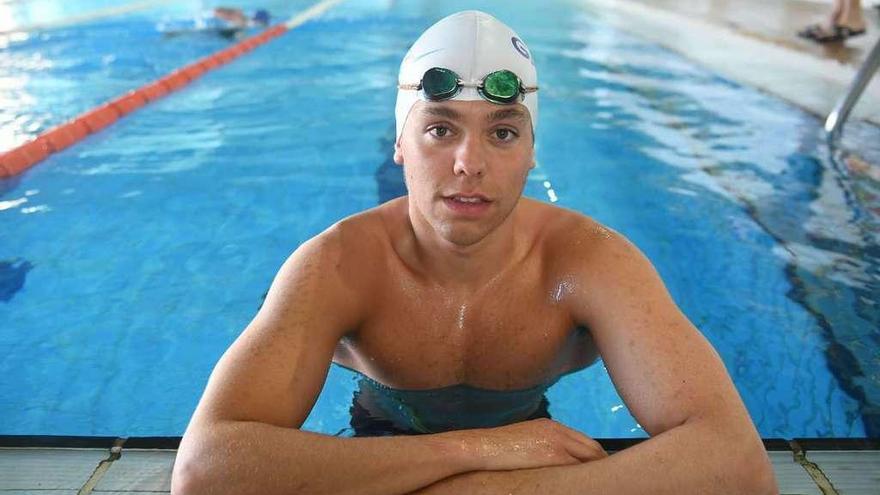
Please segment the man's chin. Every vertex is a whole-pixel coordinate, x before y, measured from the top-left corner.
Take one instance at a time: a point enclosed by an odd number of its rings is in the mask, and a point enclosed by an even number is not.
[[[484,226],[470,225],[451,225],[447,223],[441,226],[439,232],[444,240],[460,248],[466,248],[477,244],[490,234],[493,229],[488,229]]]

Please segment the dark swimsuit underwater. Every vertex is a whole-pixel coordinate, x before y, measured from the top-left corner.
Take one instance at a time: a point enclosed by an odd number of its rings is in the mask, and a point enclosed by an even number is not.
[[[538,418],[550,418],[545,392],[553,382],[526,389],[505,391],[483,389],[465,385],[456,385],[437,389],[421,390],[403,390],[390,388],[358,372],[358,388],[354,394],[351,410],[351,425],[355,436],[378,436],[423,434],[462,429],[495,427]]]

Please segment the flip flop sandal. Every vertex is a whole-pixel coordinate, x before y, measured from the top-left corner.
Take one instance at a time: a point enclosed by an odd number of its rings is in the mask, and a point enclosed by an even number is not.
[[[853,37],[865,34],[866,30],[865,28],[858,30],[854,30],[848,27],[844,26],[840,26],[841,29],[844,30],[846,38]]]
[[[810,39],[815,39],[818,37],[828,34],[824,27],[820,24],[813,24],[806,27],[802,30],[797,33],[799,37]]]
[[[844,26],[834,26],[832,33],[827,33],[823,36],[818,36],[813,38],[816,42],[823,43],[840,42],[852,37],[861,35],[865,33],[865,29],[857,30],[852,30],[851,28]]]

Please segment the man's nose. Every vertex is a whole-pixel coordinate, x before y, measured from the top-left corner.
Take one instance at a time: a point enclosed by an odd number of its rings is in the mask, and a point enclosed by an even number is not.
[[[456,152],[455,156],[454,171],[455,175],[476,176],[480,176],[484,175],[487,165],[484,144],[478,136],[471,135],[467,135],[461,142]]]

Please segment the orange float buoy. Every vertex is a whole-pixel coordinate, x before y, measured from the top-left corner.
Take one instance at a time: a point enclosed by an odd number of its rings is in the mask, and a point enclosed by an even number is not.
[[[187,84],[190,80],[181,70],[177,70],[159,80],[164,82],[170,91],[174,91]]]
[[[160,98],[170,92],[169,89],[162,79],[160,79],[152,83],[142,87],[136,91],[142,94],[147,101],[153,101]]]
[[[40,137],[48,144],[49,148],[53,153],[58,152],[85,138],[89,134],[89,130],[82,121],[78,119],[74,119],[58,126],[48,131]]]
[[[223,64],[227,63],[234,58],[234,55],[226,49],[225,49],[212,56],[212,58],[215,58],[219,63]]]
[[[40,139],[38,139],[24,144],[6,153],[0,155],[0,178],[10,177],[23,171],[46,158],[50,153],[46,142]]]
[[[202,58],[200,63],[203,64],[206,70],[210,70],[220,65],[220,62],[213,56],[209,56]]]
[[[41,161],[51,154],[65,149],[89,135],[107,127],[122,117],[178,89],[212,69],[224,64],[286,32],[287,28],[283,25],[277,25],[254,36],[174,71],[159,79],[133,90],[51,129],[32,141],[8,151],[0,154],[0,179],[17,174]]]
[[[126,94],[111,101],[109,104],[114,106],[119,112],[121,117],[145,105],[147,101],[143,94],[135,90],[132,90]]]
[[[105,128],[115,122],[120,116],[120,112],[113,106],[109,104],[105,104],[82,115],[76,118],[76,120],[82,121],[91,133],[94,133]]]

